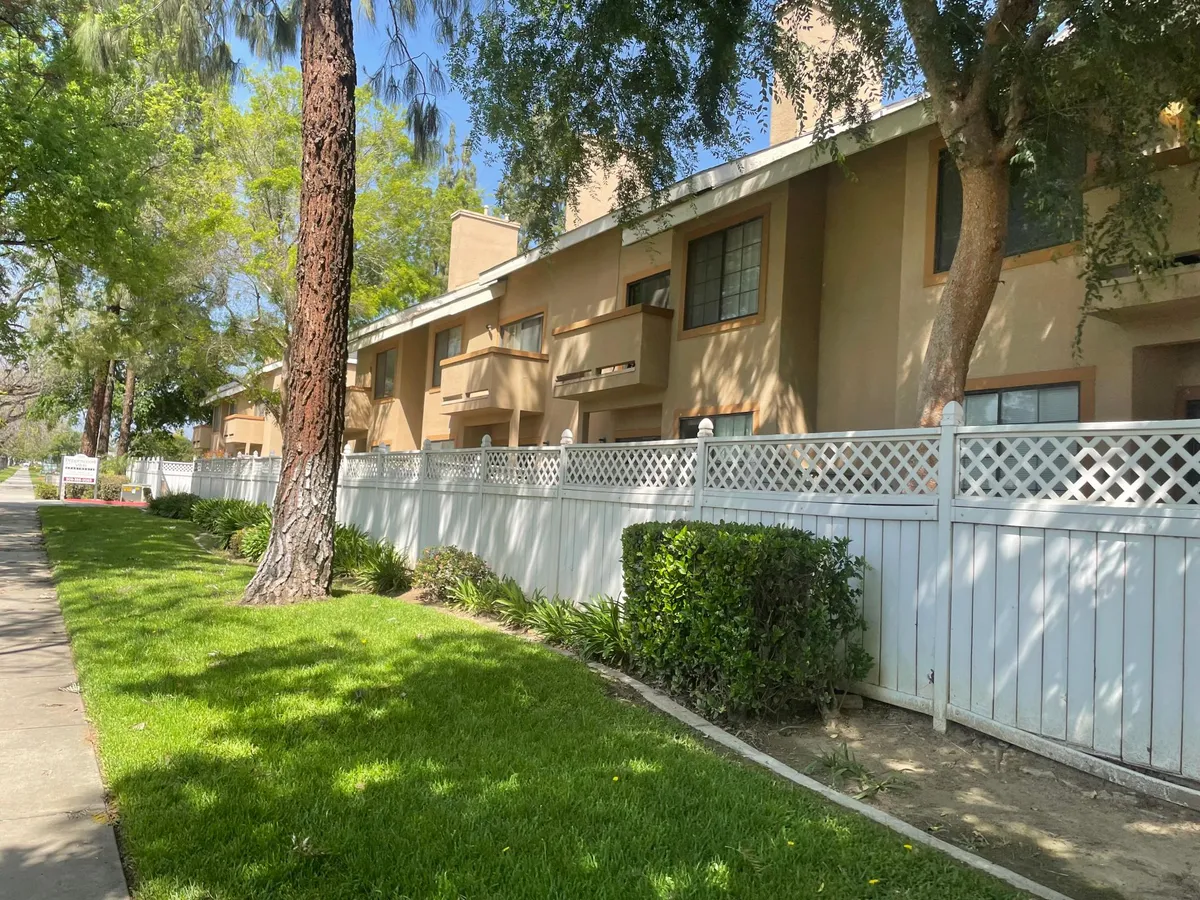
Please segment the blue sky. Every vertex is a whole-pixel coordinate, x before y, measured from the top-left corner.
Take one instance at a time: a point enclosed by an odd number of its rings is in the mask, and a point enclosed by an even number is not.
[[[360,83],[365,82],[369,74],[378,68],[386,38],[382,30],[374,28],[363,18],[356,3],[355,44]],[[455,123],[460,142],[470,132],[470,110],[465,99],[448,84],[448,90],[438,101],[444,115],[446,124]],[[477,149],[474,159],[477,169],[479,186],[484,191],[485,203],[490,203],[503,174],[502,168],[496,160],[489,158],[488,147]],[[445,52],[426,28],[409,37],[409,50],[414,53],[426,53],[444,62]],[[256,68],[263,64],[254,59],[245,45],[237,41],[234,51],[243,65]],[[768,146],[765,130],[755,136],[745,149],[747,153]],[[699,168],[703,169],[724,161],[704,152],[700,157]],[[385,0],[376,0],[377,9],[382,17]],[[289,65],[298,65],[298,58],[287,61]]]

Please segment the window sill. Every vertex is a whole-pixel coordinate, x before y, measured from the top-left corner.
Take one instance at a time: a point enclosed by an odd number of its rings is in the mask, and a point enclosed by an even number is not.
[[[729,331],[761,324],[764,318],[762,312],[752,315],[689,329],[681,328],[678,337],[679,341]]]
[[[1002,271],[1050,262],[1053,262],[1076,255],[1081,245],[1077,241],[1005,257],[1002,266]],[[942,285],[946,283],[949,270],[941,272],[927,272],[925,278],[925,286],[929,287]]]

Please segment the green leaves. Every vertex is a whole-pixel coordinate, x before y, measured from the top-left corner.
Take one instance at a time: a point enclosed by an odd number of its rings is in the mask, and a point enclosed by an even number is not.
[[[851,556],[847,540],[822,539],[791,528],[695,522],[637,524],[626,528],[622,534],[626,614],[631,624],[633,665],[692,702],[702,712],[720,716],[781,712],[798,705],[826,706],[833,700],[833,687],[863,676],[871,661],[858,642],[864,623],[859,612],[863,559]]]

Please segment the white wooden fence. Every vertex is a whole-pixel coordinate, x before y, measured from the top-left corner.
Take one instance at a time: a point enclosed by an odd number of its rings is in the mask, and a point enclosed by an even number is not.
[[[868,564],[863,583],[864,642],[875,663],[859,690],[874,698],[929,714],[940,728],[951,719],[1113,780],[1200,808],[1200,790],[1138,776],[1114,762],[1184,779],[1200,780],[1200,451],[1200,426],[1185,422],[963,428],[953,403],[941,428],[530,448],[486,448],[346,456],[342,467],[337,516],[416,555],[425,547],[450,543],[476,552],[525,586],[577,599],[621,592],[620,531],[635,521],[687,519],[790,525],[824,536],[845,537]],[[278,458],[197,460],[190,489],[201,495],[270,502],[278,479]]]

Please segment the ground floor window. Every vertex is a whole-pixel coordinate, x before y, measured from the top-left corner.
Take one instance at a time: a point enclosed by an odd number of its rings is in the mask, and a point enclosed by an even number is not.
[[[704,418],[710,418],[714,424],[714,437],[744,437],[753,435],[753,412],[717,415],[681,417],[679,421],[679,432],[680,438],[687,439],[697,438],[700,424]]]
[[[965,425],[997,425],[1080,422],[1080,382],[1070,382],[1037,386],[1025,386],[993,390],[968,391],[965,396]]]

